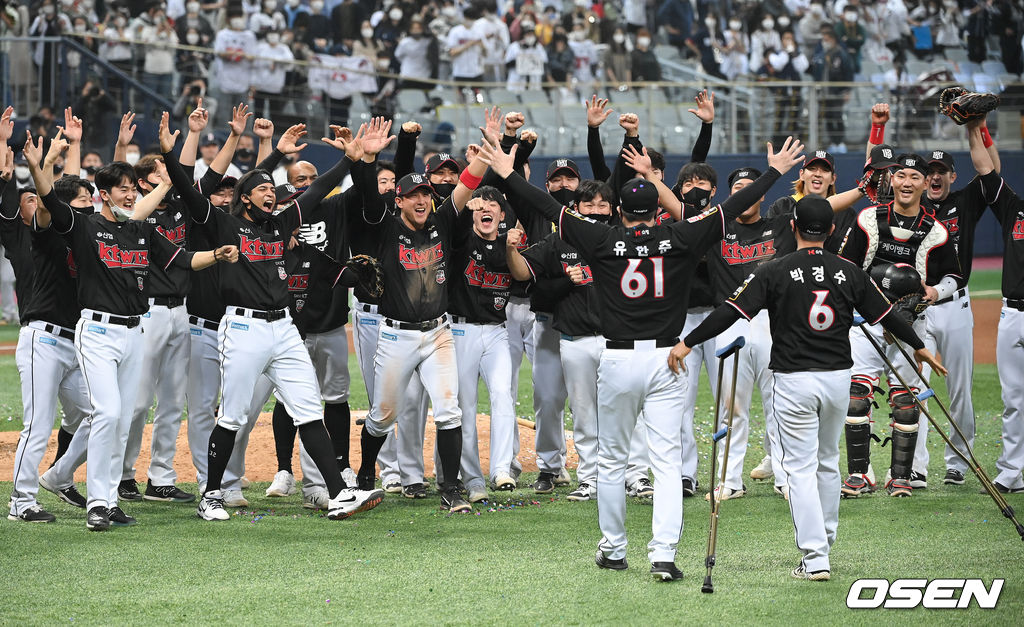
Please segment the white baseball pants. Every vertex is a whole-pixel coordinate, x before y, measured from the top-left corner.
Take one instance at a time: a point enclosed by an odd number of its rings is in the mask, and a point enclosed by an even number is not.
[[[533,333],[534,355],[532,378],[534,389],[534,408],[536,428],[535,448],[537,455],[537,463],[539,471],[558,474],[565,464],[566,454],[564,411],[567,395],[559,352],[560,334],[553,326],[552,315],[543,313],[536,313]]]
[[[349,397],[350,383],[348,364],[348,343],[346,326],[343,325],[335,329],[322,333],[307,335],[304,341],[318,378],[322,399],[328,403],[346,403]]]
[[[1024,469],[1024,313],[1016,309],[1006,306],[1004,301],[998,328],[997,343],[997,365],[1004,408],[1002,419],[1002,453],[996,462],[997,476],[992,479],[1007,488],[1024,488],[1022,473]]]
[[[699,384],[700,373],[702,362],[706,370],[713,398],[715,393],[714,383],[717,377],[716,340],[712,339],[692,349],[685,361],[686,372],[682,375],[686,378],[685,395],[683,399],[681,430],[682,450],[682,477],[696,481],[698,458],[694,428],[694,420]],[[688,309],[681,337],[684,337],[705,320],[714,308],[700,307]]]
[[[188,418],[186,426],[188,442],[192,461],[196,470],[197,482],[200,486],[206,485],[208,474],[208,447],[210,436],[216,423],[216,412],[221,384],[221,367],[218,330],[206,328],[202,323],[206,321],[197,318],[196,324],[190,324],[190,351],[187,390]],[[236,455],[233,451],[231,460]]]
[[[949,372],[945,380],[949,396],[949,410],[952,418],[967,438],[967,445],[973,448],[975,431],[975,415],[972,397],[974,358],[973,326],[974,322],[968,290],[964,288],[956,293],[961,295],[949,302],[928,307],[926,311],[927,331],[924,340],[927,348],[934,353],[941,354],[943,363]],[[956,469],[963,473],[967,473],[968,467],[947,445],[945,451],[946,468]],[[950,428],[950,438],[959,450],[966,451],[963,440]],[[925,376],[929,377],[931,369],[926,366]]]

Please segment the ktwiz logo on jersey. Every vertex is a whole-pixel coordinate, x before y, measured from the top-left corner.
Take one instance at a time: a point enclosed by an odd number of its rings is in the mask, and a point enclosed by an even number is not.
[[[168,230],[158,226],[154,229],[174,244],[180,244],[185,241],[186,233],[186,225],[181,225],[179,226]]]
[[[300,274],[298,275],[289,275],[288,280],[288,290],[292,292],[300,292],[308,290],[309,286],[309,274]]]
[[[148,250],[121,250],[117,244],[109,245],[102,242],[98,242],[98,255],[101,262],[105,264],[108,268],[118,268],[127,269],[148,267]]]
[[[566,273],[570,267],[579,267],[583,273],[583,280],[576,285],[587,285],[593,283],[593,275],[590,266],[585,264],[579,264],[572,266],[564,261],[561,263],[564,273]]]
[[[419,249],[399,244],[399,261],[405,270],[410,270],[421,269],[436,264],[443,260],[444,256],[443,247],[442,243],[438,243],[429,248]]]
[[[470,259],[465,270],[465,275],[469,285],[486,289],[508,289],[511,282],[511,275],[507,273],[489,271],[481,264],[474,259]]]
[[[774,244],[773,241],[760,242],[748,245],[744,245],[737,242],[727,242],[723,241],[721,245],[721,255],[728,265],[739,265],[773,258],[775,254]]]
[[[240,234],[239,250],[240,254],[252,262],[282,259],[284,252],[284,243],[280,241],[274,242],[263,242],[260,238],[251,239],[244,235]]]

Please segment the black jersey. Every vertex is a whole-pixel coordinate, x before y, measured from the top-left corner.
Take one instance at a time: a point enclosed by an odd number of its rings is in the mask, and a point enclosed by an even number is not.
[[[101,213],[84,216],[75,212],[51,191],[42,199],[51,216],[51,228],[65,238],[73,253],[78,272],[78,294],[81,307],[124,316],[142,315],[149,310],[147,285],[151,263],[166,268],[173,266],[189,271],[193,253],[187,252],[171,243],[156,231],[153,225],[134,221],[119,222],[107,220]]]
[[[779,216],[773,218],[764,218],[752,223],[741,223],[735,220],[727,223],[725,236],[718,246],[713,246],[707,257],[714,294],[715,303],[723,303],[744,280],[752,272],[762,264],[776,257],[791,253],[797,248],[790,222],[791,217]]]
[[[31,247],[30,228],[22,221],[19,208],[19,199],[14,181],[0,180],[0,241],[4,248],[4,256],[10,261],[15,274],[15,290],[20,320],[25,321],[25,311],[30,299],[34,270]]]
[[[594,334],[598,333],[600,328],[598,297],[591,268],[577,250],[553,233],[537,244],[526,249],[522,253],[535,280],[554,279],[565,280],[568,268],[579,265],[583,273],[583,282],[579,284],[569,282],[572,286],[563,298],[555,304],[553,327],[562,333],[572,336]]]
[[[773,342],[769,366],[772,370],[783,372],[818,370],[840,370],[852,367],[849,333],[855,310],[871,323],[878,323],[892,307],[865,272],[851,263],[820,248],[806,248],[764,264],[745,281],[726,302],[736,308],[744,318],[750,319],[761,309],[768,308]]]
[[[303,337],[310,333],[322,333],[323,322],[320,313],[329,310],[337,292],[347,294],[347,289],[338,284],[343,268],[343,263],[325,254],[315,247],[299,241],[297,246],[285,252],[286,266],[288,273],[288,290],[290,298],[290,311],[294,322]]]
[[[168,200],[165,209],[153,211],[151,215],[146,218],[145,222],[154,226],[155,230],[169,241],[179,247],[186,248],[186,241],[188,216],[186,206],[178,200]],[[165,271],[157,266],[153,266],[150,271],[150,276],[148,282],[147,293],[148,297],[184,297],[188,294],[190,272],[173,266]]]
[[[226,306],[221,296],[220,289],[220,264],[215,264],[206,268],[192,273],[186,305],[187,312],[191,315],[215,322],[220,320],[224,314]],[[194,228],[189,231],[188,238],[188,249],[193,250],[211,250],[217,247],[215,243],[209,236],[210,234],[199,229]]]
[[[707,255],[703,255],[697,262],[692,279],[688,307],[710,307],[715,304],[714,291],[712,285]],[[682,217],[684,221],[700,215],[702,211],[697,205],[684,204]]]
[[[465,317],[470,323],[493,324],[506,322],[506,306],[510,297],[511,275],[507,267],[506,250],[507,235],[500,235],[494,240],[486,240],[472,232],[460,246],[453,248],[451,267],[456,274],[449,282],[449,302],[448,311],[453,315]]]
[[[784,219],[787,225],[785,228],[789,231],[782,240],[776,240],[776,247],[780,256],[796,250],[796,242],[788,223],[793,217],[793,213],[798,199],[791,194],[778,199],[771,204],[766,215],[768,219]],[[855,227],[858,211],[851,207],[834,213],[833,218],[834,232],[825,239],[824,249],[835,253],[843,247],[844,241],[848,238],[850,230]]]
[[[994,182],[987,174],[982,187],[987,200],[1000,223],[1004,242],[1004,256],[1001,283],[1002,294],[1005,299],[1024,300],[1024,203],[1012,189],[997,174]]]
[[[961,272],[965,281],[969,278],[973,263],[973,250],[976,226],[987,205],[981,180],[985,177],[989,188],[996,188],[999,184],[999,175],[993,172],[984,177],[976,176],[963,188],[949,193],[944,201],[936,202],[929,201],[926,196],[922,199],[929,211],[945,226],[956,250]]]

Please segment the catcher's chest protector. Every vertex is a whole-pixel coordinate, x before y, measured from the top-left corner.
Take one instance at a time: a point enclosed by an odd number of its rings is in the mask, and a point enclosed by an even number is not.
[[[889,215],[892,210],[890,205],[879,205],[874,211],[868,210],[862,211],[858,218],[858,223],[866,235],[868,240],[863,266],[865,272],[878,263],[906,263],[912,265],[923,278],[927,276],[926,266],[929,251],[947,240],[944,234],[935,230],[936,222],[933,216],[922,211],[911,229],[891,226],[889,222]]]

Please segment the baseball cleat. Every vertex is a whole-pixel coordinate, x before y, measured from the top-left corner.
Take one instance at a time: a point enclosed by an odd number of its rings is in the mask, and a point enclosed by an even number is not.
[[[265,493],[267,497],[285,497],[294,494],[296,490],[296,484],[295,479],[292,473],[286,470],[279,470],[275,475],[271,484],[267,489]]]
[[[251,485],[251,482],[247,477],[243,476],[240,479],[240,485],[242,490],[248,489]]]
[[[534,491],[538,494],[548,494],[553,492],[554,488],[554,484],[553,482],[555,477],[554,473],[544,472],[539,473],[537,481],[533,485]]]
[[[719,485],[714,489],[715,495],[715,499],[719,501],[741,498],[746,495],[746,488],[744,484],[740,489],[733,489]],[[705,495],[705,501],[710,501],[711,497],[710,492]]]
[[[223,493],[221,490],[213,490],[205,493],[199,501],[197,508],[197,516],[208,521],[218,521],[229,520],[230,516],[224,508]]]
[[[333,520],[343,520],[357,513],[367,511],[376,507],[384,500],[385,494],[383,490],[378,489],[370,491],[364,491],[350,488],[342,489],[334,499],[330,499],[327,507],[328,511],[327,517]]]
[[[992,484],[995,489],[999,492],[1003,494],[1014,494],[1024,492],[1024,487],[1019,487],[1011,488],[1004,485],[998,482],[993,481]],[[982,493],[987,493],[983,488],[979,491]]]
[[[471,512],[472,510],[470,503],[463,499],[457,489],[451,489],[445,491],[441,499],[441,509],[454,513],[463,512]]]
[[[625,570],[629,567],[625,558],[619,559],[613,559],[609,558],[600,550],[596,553],[595,562],[597,566],[604,569],[617,570]]]
[[[320,488],[321,489],[316,489],[304,494],[303,507],[307,509],[318,510],[324,510],[328,509],[330,499],[327,490]]]
[[[841,493],[844,498],[856,498],[863,494],[868,494],[874,492],[876,488],[875,484],[869,480],[868,476],[863,474],[851,474],[845,480],[841,488]]]
[[[889,495],[893,497],[908,497],[912,495],[913,487],[908,479],[901,479],[893,478],[886,485],[886,489]]]
[[[678,568],[674,562],[652,562],[651,573],[655,579],[663,582],[679,580],[683,578],[683,573]]]
[[[467,500],[471,503],[485,503],[490,499],[486,489],[482,487],[473,487],[468,490]]]
[[[226,507],[247,507],[250,503],[244,496],[241,489],[231,489],[223,491],[224,495],[224,503]]]
[[[137,524],[137,520],[134,518],[128,515],[119,507],[116,506],[109,509],[108,514],[109,521],[112,526],[132,526]]]
[[[943,480],[943,483],[947,485],[962,485],[966,482],[963,472],[951,468],[947,470]]]
[[[118,488],[118,496],[120,500],[131,501],[139,501],[143,500],[143,495],[139,492],[136,481],[133,479],[127,479],[120,482]]]
[[[427,486],[423,483],[416,483],[406,486],[402,486],[401,493],[405,498],[416,499],[422,499],[427,497]]]
[[[927,475],[914,471],[910,474],[910,484],[913,489],[927,489]]]
[[[103,531],[109,529],[111,522],[109,517],[107,508],[102,506],[95,506],[88,511],[86,523],[87,530],[96,531]]]
[[[505,473],[498,473],[492,483],[492,487],[496,490],[501,491],[511,491],[515,489],[518,481],[509,474]]]
[[[571,476],[565,468],[562,468],[553,480],[553,486],[561,486],[570,485],[571,481]]]
[[[596,488],[592,486],[587,482],[581,482],[576,489],[569,493],[566,498],[570,501],[576,501],[581,502],[596,499]]]
[[[772,487],[776,494],[783,497],[787,502],[789,499],[789,489],[788,485],[778,486],[780,485],[776,485]]]
[[[802,563],[791,571],[791,576],[796,579],[815,581],[826,581],[830,580],[830,570],[823,570],[807,572]]]
[[[353,469],[348,467],[341,470],[340,473],[344,482],[346,487],[353,488],[357,487],[358,481],[355,473]]]
[[[383,489],[385,493],[392,494],[397,494],[402,492],[402,484],[398,481],[390,481],[383,484]]]
[[[165,486],[154,486],[151,482],[147,482],[147,486],[144,496],[146,500],[166,502],[188,503],[195,501],[196,495],[185,492],[173,485]]]
[[[7,518],[12,521],[17,521],[33,523],[48,523],[56,521],[56,517],[52,514],[42,509],[42,507],[37,504],[28,508],[20,514],[9,514]]]
[[[84,496],[79,492],[74,484],[66,488],[59,489],[49,482],[45,472],[39,479],[39,485],[44,489],[54,494],[64,502],[75,507],[81,508],[85,509],[87,501]]]
[[[682,478],[682,485],[683,497],[687,498],[695,496],[699,487],[699,481],[686,477]]]
[[[627,487],[627,495],[632,497],[643,498],[649,498],[654,496],[654,488],[652,482],[646,477],[642,477],[631,485]]]
[[[756,466],[750,471],[749,475],[752,479],[759,480],[765,480],[774,476],[771,460],[770,456],[766,455],[757,466]]]

